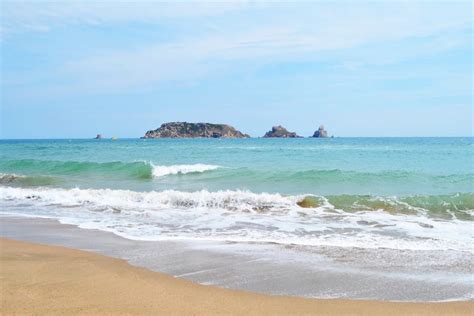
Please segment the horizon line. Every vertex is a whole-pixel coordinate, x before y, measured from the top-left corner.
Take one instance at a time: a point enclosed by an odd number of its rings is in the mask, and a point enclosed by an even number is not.
[[[101,139],[96,139],[93,137],[86,138],[82,137],[50,138],[0,138],[0,141],[19,140],[94,140],[98,141],[105,140],[110,140],[114,137],[116,138],[115,141],[120,140],[141,140],[139,139],[148,140],[171,139],[217,139],[215,140],[224,139],[228,140],[237,139],[303,139],[324,139],[347,138],[474,138],[474,135],[469,135],[467,136],[344,136],[322,137],[303,136],[294,138],[288,137],[274,137],[252,136],[245,138],[223,137],[218,138],[206,137],[167,137],[149,138],[143,139],[142,136],[136,137],[120,137],[118,136],[104,137]]]

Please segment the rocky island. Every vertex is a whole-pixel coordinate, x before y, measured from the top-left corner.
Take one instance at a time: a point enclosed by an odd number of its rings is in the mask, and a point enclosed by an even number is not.
[[[327,138],[328,136],[328,132],[325,130],[323,125],[321,125],[318,130],[315,131],[312,137],[319,138]]]
[[[161,125],[158,129],[147,131],[143,138],[215,138],[248,138],[250,136],[237,130],[233,127],[225,124],[199,123],[177,122],[169,122]]]
[[[289,132],[287,129],[280,125],[276,126],[274,126],[271,128],[273,129],[269,131],[262,137],[267,138],[299,138],[302,136],[298,136],[295,132]]]

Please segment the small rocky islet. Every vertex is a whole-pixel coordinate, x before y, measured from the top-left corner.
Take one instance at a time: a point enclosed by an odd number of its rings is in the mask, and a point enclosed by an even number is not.
[[[266,138],[302,138],[294,132],[289,132],[287,129],[280,125],[276,126],[273,126],[271,130],[266,133],[263,137]]]
[[[201,123],[175,122],[169,122],[161,125],[157,130],[148,130],[143,138],[249,138],[250,136],[239,131],[229,125],[223,124]]]
[[[318,128],[319,129],[315,131],[312,137],[319,138],[327,138],[328,136],[328,134],[326,130],[325,130],[323,125],[322,125]]]
[[[178,122],[163,123],[158,129],[150,130],[146,132],[142,139],[165,138],[251,138],[248,134],[243,133],[231,126],[226,124],[200,123]],[[303,137],[298,135],[294,132],[291,132],[279,124],[278,126],[273,126],[271,130],[266,133],[262,138],[300,138]],[[315,131],[312,137],[319,138],[325,138],[329,135],[322,125]]]

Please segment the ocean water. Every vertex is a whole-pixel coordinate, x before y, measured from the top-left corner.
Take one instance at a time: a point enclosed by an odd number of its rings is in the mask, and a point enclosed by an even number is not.
[[[472,257],[474,236],[474,199],[473,180],[474,138],[345,138],[307,139],[156,139],[92,140],[0,140],[0,214],[57,219],[61,222],[111,232],[128,239],[143,240],[209,240],[250,243],[271,243],[309,247],[351,247],[361,249],[387,249],[421,251],[456,251]]]

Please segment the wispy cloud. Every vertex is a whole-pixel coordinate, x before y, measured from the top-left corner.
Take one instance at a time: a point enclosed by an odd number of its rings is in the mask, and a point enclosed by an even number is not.
[[[59,77],[68,79],[60,89],[70,91],[111,91],[150,86],[163,81],[188,80],[209,75],[235,71],[242,64],[257,66],[275,62],[296,60],[303,61],[337,57],[339,66],[348,70],[356,70],[371,64],[381,65],[444,51],[470,43],[472,34],[457,34],[459,30],[472,29],[472,16],[463,3],[445,4],[434,4],[405,2],[395,3],[372,3],[355,6],[345,2],[333,3],[301,3],[295,6],[283,3],[213,2],[209,3],[193,2],[175,2],[171,3],[144,1],[133,3],[117,1],[51,3],[2,1],[3,11],[2,33],[49,31],[59,27],[84,24],[90,25],[119,24],[136,21],[152,23],[165,21],[171,30],[178,26],[184,29],[180,36],[166,42],[148,42],[132,48],[124,47],[107,50],[85,47],[80,59],[65,60],[61,66],[51,71]],[[246,11],[241,16],[225,19],[209,18],[241,10]],[[201,23],[212,24],[212,32],[196,32]],[[377,44],[377,49],[354,50],[354,48]],[[198,18],[189,25],[183,26],[190,18]],[[405,43],[406,39],[415,39],[409,44]]]
[[[181,1],[159,2],[148,0],[129,1],[113,0],[91,1],[72,0],[66,1],[37,1],[7,0],[1,2],[0,16],[2,21],[3,36],[9,36],[25,32],[38,31],[42,32],[70,25],[78,25],[83,24],[96,25],[109,23],[142,22],[154,23],[166,19],[210,16],[222,14],[230,11],[245,8],[245,2],[239,1],[228,2],[222,1],[203,2],[191,1]]]
[[[84,87],[100,89],[121,89],[128,87],[141,86],[167,80],[183,80],[195,78],[219,71],[228,71],[234,67],[235,63],[247,63],[255,65],[292,60],[308,60],[335,55],[339,56],[341,65],[354,69],[370,64],[387,64],[420,56],[440,52],[470,43],[470,33],[453,36],[452,32],[469,27],[471,20],[470,14],[457,10],[426,9],[423,5],[412,5],[395,6],[396,10],[382,10],[368,6],[348,11],[344,10],[334,11],[332,6],[310,6],[312,11],[292,16],[290,12],[274,20],[268,19],[263,15],[259,23],[252,24],[241,31],[231,20],[218,26],[219,32],[204,36],[178,39],[170,43],[149,44],[137,49],[117,51],[116,50],[96,52],[86,58],[70,61],[65,66],[63,71],[76,79]],[[358,55],[348,49],[379,43],[382,48],[375,51],[366,50]],[[403,40],[416,39],[413,43],[406,47],[396,45],[407,45]]]

